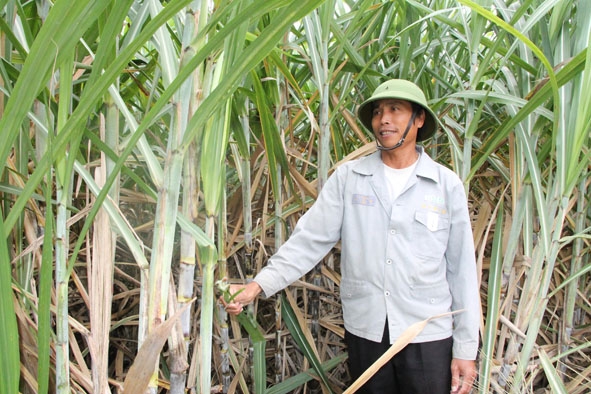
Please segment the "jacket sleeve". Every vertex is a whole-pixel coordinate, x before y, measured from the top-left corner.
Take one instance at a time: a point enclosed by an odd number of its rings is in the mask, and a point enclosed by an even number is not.
[[[317,200],[312,206],[299,220],[292,234],[289,238],[270,259],[268,263],[254,279],[261,287],[267,298],[286,287],[307,273],[321,260],[340,239],[344,208],[343,194],[344,172],[341,166],[330,178],[324,186]]]
[[[461,182],[453,188],[452,197],[447,201],[451,201],[451,216],[452,220],[449,239],[446,253],[447,269],[447,278],[452,298],[452,310],[464,310],[464,312],[454,315],[453,340],[453,357],[468,360],[475,360],[477,355],[480,321],[480,299],[475,258],[474,244],[466,196]]]

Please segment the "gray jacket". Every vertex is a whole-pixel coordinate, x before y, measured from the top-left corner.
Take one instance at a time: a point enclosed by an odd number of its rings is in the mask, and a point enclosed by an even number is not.
[[[417,147],[420,157],[414,172],[399,197],[391,202],[379,150],[364,158],[341,165],[328,180],[315,203],[299,221],[292,234],[255,279],[267,297],[281,290],[311,270],[331,249],[340,239],[341,243],[341,275],[340,292],[345,327],[349,332],[372,341],[381,341],[386,318],[389,324],[390,342],[394,342],[409,325],[432,316],[454,310],[466,310],[451,317],[439,318],[429,323],[413,342],[423,342],[443,339],[453,335],[453,358],[475,360],[477,352],[480,315],[480,302],[473,239],[465,192],[461,181],[455,173],[432,160],[421,148]]]

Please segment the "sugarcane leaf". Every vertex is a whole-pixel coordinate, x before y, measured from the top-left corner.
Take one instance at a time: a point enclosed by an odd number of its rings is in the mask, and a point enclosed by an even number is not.
[[[544,371],[549,382],[552,393],[561,394],[567,394],[568,392],[550,359],[547,353],[542,348],[538,348],[538,354]]]
[[[129,45],[123,49],[106,70],[92,70],[101,74],[92,89],[85,89],[78,105],[54,141],[52,154],[45,154],[37,163],[35,170],[28,180],[22,194],[17,200],[5,221],[7,228],[12,228],[27,202],[29,196],[36,191],[37,185],[44,177],[55,158],[63,155],[64,150],[76,133],[83,129],[79,126],[87,121],[97,101],[108,89],[140,47],[150,38],[157,29],[191,0],[176,0],[168,3],[162,12],[145,25],[140,35]],[[97,197],[96,203],[81,233],[80,242],[84,242],[84,236],[92,223],[92,219],[99,209],[125,161],[146,129],[147,127],[137,130],[130,139],[128,145],[122,153],[107,181],[103,190]],[[0,120],[0,130],[18,130],[18,125],[25,113],[11,112],[10,118],[7,113]],[[39,73],[38,67],[41,60],[46,61],[45,55],[39,58],[35,58],[34,68],[26,73],[24,67],[18,82],[25,79],[19,90],[31,90],[29,84],[29,73]],[[20,107],[28,107],[27,102],[31,102],[35,95],[29,96],[24,92],[20,94],[25,98],[17,98]],[[68,32],[74,27],[68,24],[63,24],[61,19],[55,22]],[[70,3],[66,0],[61,2],[66,4]],[[48,61],[53,64],[51,56]],[[53,42],[50,37],[46,40]],[[20,118],[14,118],[20,114]]]
[[[0,380],[0,392],[10,394],[17,394],[19,390],[20,363],[19,336],[14,306],[14,295],[12,289],[12,277],[11,262],[8,251],[7,238],[5,231],[3,213],[0,217],[0,333],[0,369],[2,376]]]
[[[527,103],[513,117],[509,117],[495,132],[490,138],[483,142],[482,151],[473,158],[470,174],[470,179],[480,169],[490,155],[517,125],[532,113],[543,107],[543,103],[552,96],[551,86],[544,80],[539,83],[535,90],[530,93],[530,97],[526,97]],[[558,86],[560,87],[573,79],[584,67],[588,49],[585,49],[578,54],[573,58],[556,74]]]
[[[254,376],[255,394],[264,394],[266,391],[266,371],[265,348],[266,343],[264,340],[257,342],[253,342]]]
[[[314,379],[318,379],[318,376],[314,369],[310,369],[293,376],[292,376],[269,388],[266,392],[266,394],[285,394],[293,392],[297,388]],[[349,355],[345,352],[339,354],[335,357],[321,364],[324,371],[328,372],[338,366],[346,360]]]
[[[254,67],[272,50],[288,28],[294,22],[321,4],[324,0],[301,0],[293,3],[297,3],[297,7],[286,6],[279,10],[271,22],[250,45],[247,51],[243,51],[233,62],[232,73],[225,76],[216,87],[201,104],[195,114],[191,119],[187,127],[189,131],[184,138],[186,144],[193,140],[194,134],[204,125],[220,102],[225,102],[237,88],[242,76]],[[194,60],[186,67],[195,67]],[[196,59],[203,60],[199,55]],[[264,6],[257,5],[258,9]],[[183,75],[182,70],[179,76]]]
[[[81,0],[74,2],[67,0],[57,0],[51,8],[46,20],[34,41],[15,86],[3,112],[3,116],[0,120],[0,130],[8,131],[4,136],[6,140],[0,147],[0,161],[4,163],[14,140],[20,131],[20,126],[29,109],[31,104],[48,79],[49,74],[55,64],[61,64],[63,56],[71,50],[86,30],[96,18],[111,2],[110,0],[101,0],[97,1]],[[64,24],[62,20],[68,20],[69,24]]]
[[[312,367],[317,374],[325,389],[332,393],[333,391],[329,382],[329,380],[313,347],[306,337],[303,331],[302,324],[299,320],[292,306],[286,301],[286,297],[283,292],[281,295],[281,313],[287,327],[296,343],[310,363]]]
[[[255,71],[251,71],[251,77],[255,92],[256,104],[260,117],[264,143],[265,143],[265,152],[267,156],[270,175],[270,179],[272,184],[275,195],[279,195],[281,189],[278,178],[278,163],[284,168],[288,168],[287,159],[285,153],[281,147],[281,137],[273,115],[270,110],[271,105],[267,99],[267,95],[264,90],[259,77]]]
[[[223,183],[219,182],[222,177],[223,166],[225,165],[225,154],[227,147],[229,135],[230,105],[230,100],[229,98],[223,106],[217,111],[218,116],[214,117],[206,126],[201,144],[201,154],[200,165],[206,215],[212,217],[218,211],[222,192]]]

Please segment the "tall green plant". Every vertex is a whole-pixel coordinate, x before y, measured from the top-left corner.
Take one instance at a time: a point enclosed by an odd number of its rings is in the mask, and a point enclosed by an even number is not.
[[[56,224],[55,256],[56,264],[55,273],[57,300],[56,325],[56,384],[58,393],[70,393],[69,324],[68,320],[69,292],[68,286],[70,274],[68,266],[69,235],[66,222],[71,215],[67,207],[72,196],[72,170],[73,164],[72,155],[59,158],[55,165],[56,201],[57,199]],[[61,132],[63,126],[70,114],[72,102],[72,77],[71,70],[73,69],[74,61],[73,50],[68,50],[70,56],[65,56],[60,69],[60,95],[57,122],[57,135]],[[75,141],[72,146],[76,147]]]
[[[194,293],[194,281],[197,251],[195,241],[189,232],[181,228],[180,245],[179,268],[177,299],[178,306],[181,307],[190,301]],[[170,361],[171,375],[171,393],[183,393],[185,389],[187,380],[187,370],[186,366],[189,361],[189,348],[191,341],[192,317],[191,311],[187,309],[181,318],[182,330],[182,343],[171,344],[173,356]],[[184,216],[193,223],[197,220],[199,212],[198,204],[199,176],[197,154],[197,143],[192,143],[184,156],[182,200],[182,211]],[[198,67],[194,73],[194,77],[186,82],[183,86],[181,96],[185,96],[187,100],[181,100],[180,119],[184,119],[184,124],[194,112],[200,101],[198,93],[203,83],[203,67]],[[181,46],[187,48],[198,32],[200,27],[205,26],[207,20],[206,3],[202,1],[198,20],[193,16],[193,12],[197,12],[198,2],[193,2],[185,19]],[[184,51],[181,60],[181,66],[193,55],[193,50]]]
[[[487,296],[487,309],[486,314],[487,318],[483,336],[482,357],[479,375],[479,392],[484,393],[490,392],[490,383],[493,360],[494,347],[497,336],[497,327],[499,319],[500,301],[502,278],[502,255],[503,219],[504,213],[503,208],[504,206],[502,200],[497,207],[498,209],[495,222],[495,230],[493,240],[493,248],[491,254],[491,266],[489,280],[489,286]]]
[[[3,218],[0,217],[0,251],[0,286],[0,290],[2,295],[0,305],[0,328],[4,334],[1,336],[0,343],[0,366],[4,372],[0,385],[0,390],[8,394],[15,394],[19,392],[20,359],[18,327],[13,303],[14,297],[12,289],[12,276],[8,246],[5,241],[7,238],[4,225]]]

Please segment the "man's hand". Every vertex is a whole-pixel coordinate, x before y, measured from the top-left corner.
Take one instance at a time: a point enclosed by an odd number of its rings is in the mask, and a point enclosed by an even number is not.
[[[254,281],[244,285],[230,285],[229,290],[230,296],[233,297],[230,302],[226,302],[223,296],[219,299],[224,305],[227,312],[232,315],[237,315],[242,312],[244,306],[250,304],[260,294],[262,290],[258,284]]]
[[[454,358],[451,363],[452,381],[451,394],[469,394],[477,374],[475,361],[458,359]]]

